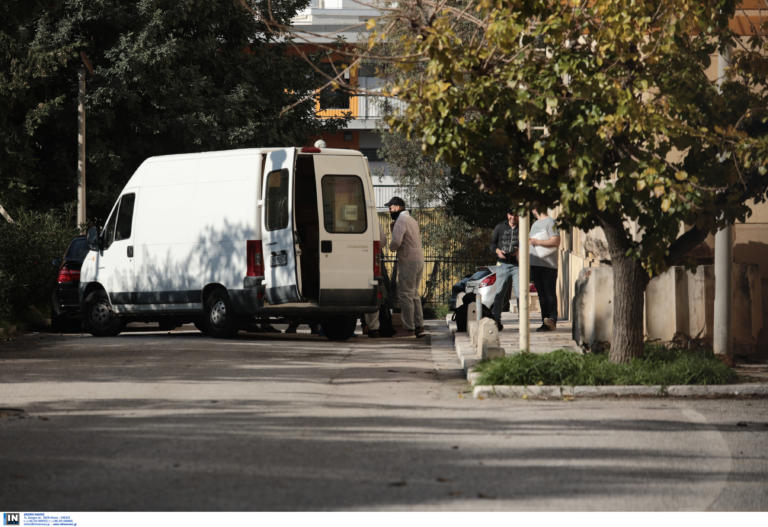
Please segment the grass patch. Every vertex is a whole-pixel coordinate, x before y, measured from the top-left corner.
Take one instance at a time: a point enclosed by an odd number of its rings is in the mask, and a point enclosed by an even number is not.
[[[559,350],[544,354],[523,353],[480,363],[475,368],[481,375],[478,384],[487,385],[564,385],[568,386],[585,385],[704,385],[727,384],[735,381],[737,377],[734,371],[715,357],[711,350],[690,351],[666,348],[658,345],[646,345],[644,358],[632,360],[629,364],[618,364],[610,362],[606,354],[585,354],[563,350]]]
[[[437,305],[427,304],[422,307],[423,312],[424,320],[429,320],[433,319],[444,320],[450,311],[448,304],[442,303],[444,304],[435,304]]]

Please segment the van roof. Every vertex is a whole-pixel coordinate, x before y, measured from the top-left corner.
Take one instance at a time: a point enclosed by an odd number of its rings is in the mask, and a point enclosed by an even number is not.
[[[243,156],[266,153],[291,147],[266,147],[264,148],[250,148],[226,150],[201,152],[197,153],[175,154],[149,157],[145,162],[150,161],[174,161],[188,159],[194,159],[216,157],[224,157]],[[309,152],[316,155],[341,155],[358,156],[362,155],[360,151],[350,149],[328,148],[322,148],[318,151]],[[302,152],[302,147],[293,147],[297,149],[300,155]]]
[[[154,156],[146,159],[136,170],[126,185],[126,189],[128,186],[143,185],[144,174],[149,167],[169,163],[206,159],[246,157],[255,156],[287,148],[296,148],[298,156],[302,154],[302,147],[267,147],[265,148],[250,148],[203,152]],[[330,148],[314,149],[302,155],[327,155],[348,156],[362,156],[362,153],[356,150],[346,149]]]

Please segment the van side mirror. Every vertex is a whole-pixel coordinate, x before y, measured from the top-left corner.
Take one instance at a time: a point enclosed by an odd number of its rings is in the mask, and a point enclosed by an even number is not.
[[[86,241],[88,246],[90,250],[98,251],[100,248],[100,241],[97,227],[93,226],[87,230],[86,237]]]

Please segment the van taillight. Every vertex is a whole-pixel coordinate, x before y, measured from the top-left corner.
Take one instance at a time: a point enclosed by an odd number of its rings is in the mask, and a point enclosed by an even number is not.
[[[72,270],[65,268],[61,268],[58,273],[57,282],[60,283],[66,283],[79,282],[80,278],[80,271],[76,270]]]
[[[263,254],[262,249],[262,240],[247,240],[247,276],[251,277],[264,276]]]
[[[479,287],[487,287],[495,284],[496,280],[496,274],[492,274],[482,280]]]
[[[381,255],[380,253],[381,249],[380,245],[380,241],[373,241],[373,274],[374,278],[378,277],[382,275],[381,268]]]

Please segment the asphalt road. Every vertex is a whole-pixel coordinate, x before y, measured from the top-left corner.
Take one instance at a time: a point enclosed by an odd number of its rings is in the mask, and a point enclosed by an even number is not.
[[[340,344],[310,336],[242,334],[230,342],[206,338],[189,326],[173,332],[127,333],[106,340],[83,335],[32,334],[0,345],[0,510],[45,511],[481,510],[561,510],[768,511],[768,400],[692,400],[644,399],[547,401],[473,399],[444,328],[436,321],[431,344],[413,339],[369,339],[361,336]]]

